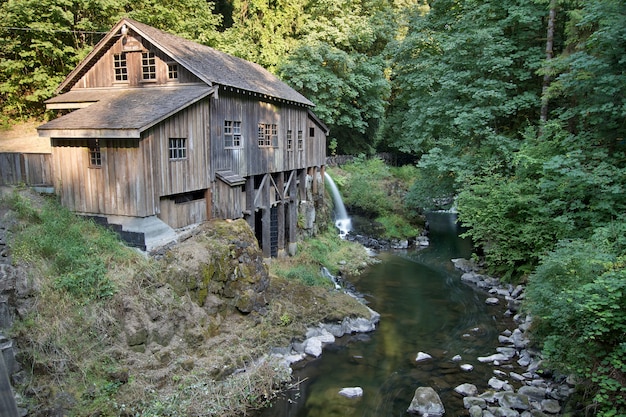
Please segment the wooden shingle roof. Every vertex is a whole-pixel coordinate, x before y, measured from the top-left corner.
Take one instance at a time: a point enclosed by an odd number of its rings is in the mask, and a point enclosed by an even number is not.
[[[86,138],[90,137],[109,138],[141,138],[141,133],[184,108],[208,96],[214,91],[214,87],[182,86],[174,87],[157,87],[141,89],[137,88],[125,90],[115,89],[103,89],[98,91],[100,99],[87,107],[79,109],[38,127],[39,136],[73,138]],[[62,96],[72,95],[72,91]],[[90,98],[86,94],[85,99]]]
[[[149,42],[210,86],[218,85],[244,93],[255,95],[261,98],[282,100],[309,107],[314,107],[313,103],[274,75],[259,65],[152,27],[129,18],[124,18],[98,43],[92,51],[66,79],[57,90],[60,93],[67,92],[80,78],[99,58],[120,34],[121,28],[125,25],[140,35]]]

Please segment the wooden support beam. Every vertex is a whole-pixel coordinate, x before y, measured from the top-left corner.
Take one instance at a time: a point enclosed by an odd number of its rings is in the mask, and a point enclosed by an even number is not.
[[[276,187],[281,191],[281,200],[277,207],[278,235],[277,239],[278,239],[277,245],[279,250],[284,250],[285,246],[285,217],[284,182],[284,172],[280,172],[277,175]]]
[[[255,229],[255,211],[254,198],[255,192],[254,185],[255,181],[254,180],[254,176],[249,176],[246,180],[246,211],[250,213],[247,217],[247,222],[254,232]]]
[[[296,181],[290,181],[289,186],[289,197],[290,195],[289,204],[289,243],[295,243],[297,240],[297,213],[298,205],[297,190]],[[296,172],[295,170],[291,174],[295,177]]]
[[[268,173],[266,174],[258,191],[265,207],[262,211],[262,250],[264,258],[271,258],[271,195],[270,197],[271,188],[268,180],[266,181]]]

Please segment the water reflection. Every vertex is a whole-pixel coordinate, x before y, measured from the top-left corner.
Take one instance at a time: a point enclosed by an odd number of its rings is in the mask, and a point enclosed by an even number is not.
[[[457,237],[453,230],[445,229],[431,234],[431,246],[418,252],[412,251],[381,255],[383,262],[373,267],[355,283],[358,290],[363,293],[373,309],[382,314],[378,329],[370,334],[343,337],[335,344],[325,348],[323,355],[295,372],[295,377],[303,380],[299,390],[290,393],[262,413],[262,417],[404,416],[416,388],[420,386],[431,386],[438,392],[446,408],[446,415],[459,415],[464,413],[462,399],[452,389],[465,382],[473,383],[483,390],[492,372],[491,366],[479,363],[477,357],[493,353],[497,344],[497,334],[509,324],[495,321],[494,316],[501,316],[500,310],[484,305],[485,294],[460,282],[459,275],[450,262],[450,258],[470,256],[471,243]],[[340,388],[362,386],[364,393],[362,398],[348,399],[338,395]],[[430,353],[434,359],[419,364],[414,361],[419,351]],[[467,373],[460,370],[460,364],[473,364],[474,372]],[[456,355],[461,355],[463,361],[457,363],[451,359]]]

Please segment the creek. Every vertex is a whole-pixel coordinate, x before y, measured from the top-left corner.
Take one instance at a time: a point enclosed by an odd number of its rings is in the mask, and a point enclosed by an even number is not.
[[[294,378],[301,381],[298,388],[287,392],[259,415],[263,417],[336,417],[366,416],[370,417],[405,416],[416,388],[422,386],[433,387],[443,401],[447,417],[466,414],[461,396],[454,392],[454,388],[463,383],[475,384],[481,391],[487,389],[487,382],[493,375],[493,365],[479,362],[477,357],[491,354],[498,345],[498,335],[502,330],[515,328],[514,324],[503,317],[503,306],[486,306],[487,293],[461,282],[459,273],[450,262],[452,258],[469,257],[472,243],[459,237],[453,213],[435,213],[429,218],[431,245],[425,249],[383,253],[379,255],[381,262],[373,266],[353,283],[372,309],[382,314],[379,326],[372,333],[344,336],[325,348],[321,357],[294,365]],[[364,396],[357,398],[346,398],[337,394],[343,387],[362,387]],[[415,360],[419,351],[430,354],[433,358],[419,363]],[[471,364],[474,370],[468,372],[460,369],[460,364]],[[452,359],[457,355],[462,356],[460,361]]]

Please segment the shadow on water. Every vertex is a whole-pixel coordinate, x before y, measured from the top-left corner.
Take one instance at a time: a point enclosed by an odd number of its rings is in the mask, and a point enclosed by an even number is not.
[[[489,355],[495,351],[499,332],[511,324],[496,321],[493,316],[502,317],[502,312],[485,304],[486,294],[462,283],[450,260],[457,257],[469,257],[472,245],[466,240],[458,238],[456,226],[448,214],[441,213],[440,218],[429,219],[431,227],[431,246],[423,250],[380,254],[382,262],[372,267],[356,283],[357,290],[364,294],[370,306],[381,314],[380,326],[370,334],[345,336],[332,345],[325,347],[322,357],[310,361],[300,369],[294,371],[295,378],[303,380],[298,390],[287,393],[261,414],[262,417],[405,416],[415,390],[419,386],[432,386],[442,398],[448,416],[465,414],[461,397],[452,390],[462,383],[472,383],[483,390],[492,373],[491,365],[479,363],[476,357]],[[355,399],[347,399],[337,394],[342,387],[363,387],[363,397]],[[415,358],[419,351],[429,353],[434,358],[417,364]],[[468,373],[460,369],[460,364],[472,364],[475,370]],[[447,221],[449,226],[440,228],[434,221]],[[463,357],[460,362],[452,361],[455,354]]]

